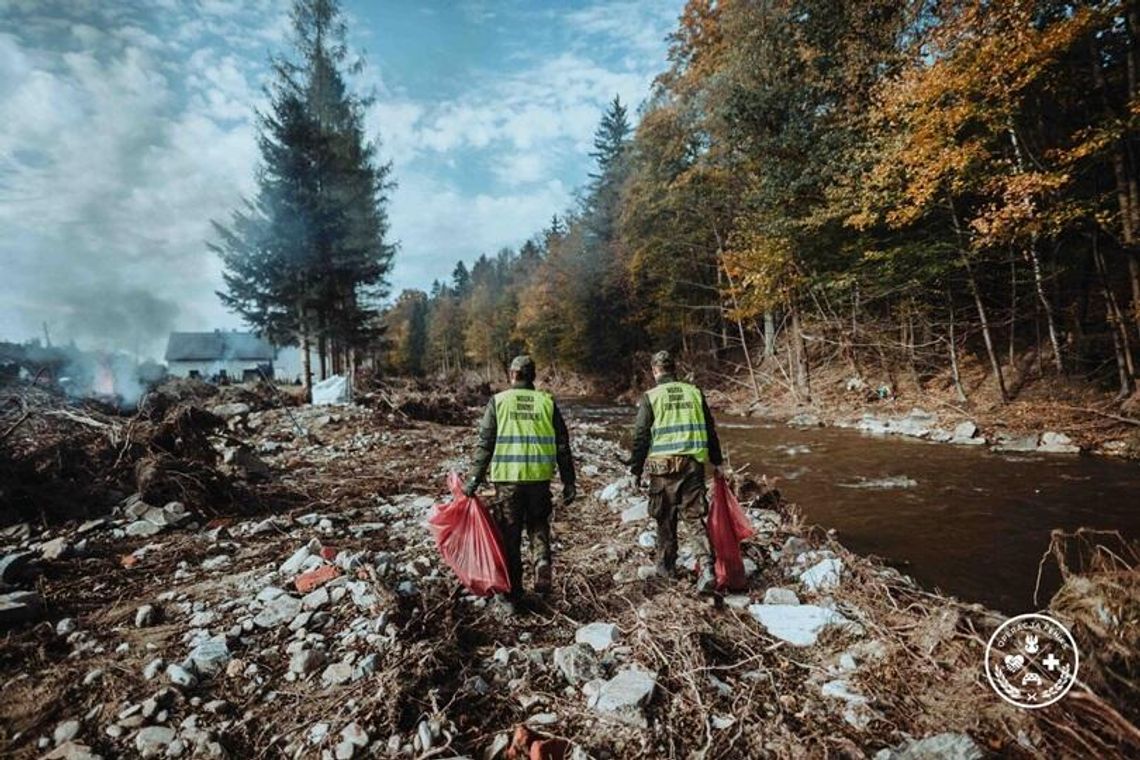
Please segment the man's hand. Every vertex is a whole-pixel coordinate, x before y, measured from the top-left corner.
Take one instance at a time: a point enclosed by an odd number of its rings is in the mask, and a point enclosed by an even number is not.
[[[564,507],[572,503],[576,497],[576,486],[573,482],[569,484],[564,484],[562,492],[562,503]]]
[[[467,497],[471,497],[475,496],[479,484],[475,478],[471,478],[466,483],[464,487],[463,492]]]

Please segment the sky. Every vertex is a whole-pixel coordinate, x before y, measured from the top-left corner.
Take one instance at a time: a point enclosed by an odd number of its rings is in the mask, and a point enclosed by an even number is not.
[[[53,341],[160,356],[168,331],[241,328],[214,295],[223,285],[220,263],[207,248],[213,220],[223,220],[253,189],[258,158],[253,112],[263,104],[269,57],[289,50],[288,0],[0,0],[0,341],[42,337],[45,323]],[[397,182],[388,211],[398,251],[391,279],[393,295],[449,277],[456,262],[521,244],[574,204],[575,192],[587,179],[592,136],[606,104],[616,95],[635,110],[666,63],[667,36],[675,26],[683,0],[592,0],[549,2],[534,0],[342,0],[352,48],[366,66],[352,83],[358,92],[375,94],[366,122]]]

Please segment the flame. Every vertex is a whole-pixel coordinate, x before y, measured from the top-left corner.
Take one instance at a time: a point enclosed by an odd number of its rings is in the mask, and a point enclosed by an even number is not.
[[[105,396],[113,396],[115,392],[114,379],[113,374],[110,368],[104,360],[100,360],[95,368],[93,387],[94,394]]]

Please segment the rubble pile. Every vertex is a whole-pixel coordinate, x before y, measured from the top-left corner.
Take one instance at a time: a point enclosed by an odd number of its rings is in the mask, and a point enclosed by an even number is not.
[[[1002,620],[998,614],[924,591],[907,578],[802,528],[795,510],[760,479],[736,484],[758,535],[745,546],[749,588],[713,601],[691,594],[695,559],[682,555],[685,579],[659,578],[652,559],[656,538],[644,493],[620,470],[621,449],[595,424],[570,420],[582,498],[555,512],[555,589],[548,600],[528,596],[525,613],[508,618],[494,602],[465,593],[440,559],[424,521],[450,469],[463,469],[475,432],[412,419],[393,426],[386,413],[361,405],[214,411],[213,446],[223,448],[218,467],[263,465],[268,476],[244,478],[256,508],[216,517],[128,493],[105,518],[50,526],[26,520],[0,533],[0,569],[7,594],[0,606],[8,642],[0,652],[0,748],[13,757],[428,757],[517,758],[873,756],[877,758],[1055,756],[1079,740],[1109,747],[1103,724],[1079,722],[1063,701],[1042,716],[1008,706],[989,691],[981,671],[983,639]]]
[[[357,402],[389,416],[390,421],[408,420],[436,422],[447,425],[466,425],[472,422],[491,395],[490,386],[485,382],[457,381],[452,383],[416,378],[380,378],[366,376],[359,382],[356,394]]]

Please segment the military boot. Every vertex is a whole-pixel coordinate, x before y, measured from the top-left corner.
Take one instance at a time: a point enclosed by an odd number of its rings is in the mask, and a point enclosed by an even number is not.
[[[549,593],[552,587],[552,571],[551,564],[545,561],[541,561],[535,564],[535,576],[534,587],[535,591],[541,594]]]

